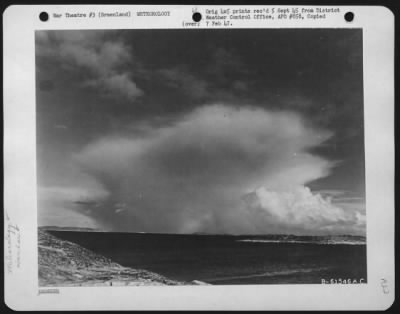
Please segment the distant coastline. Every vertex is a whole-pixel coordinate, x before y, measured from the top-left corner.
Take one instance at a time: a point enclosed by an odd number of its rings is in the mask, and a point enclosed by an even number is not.
[[[39,249],[40,281],[42,286],[76,286],[187,285],[210,284],[214,285],[245,284],[321,283],[321,278],[347,278],[367,280],[365,259],[366,249],[366,238],[362,236],[345,235],[325,236],[304,236],[273,234],[266,235],[190,234],[175,234],[132,232],[106,232],[86,231],[81,229],[65,230],[44,230],[39,227]]]
[[[334,235],[305,235],[283,234],[231,234],[227,233],[223,234],[218,234],[201,232],[197,232],[185,234],[173,233],[134,232],[109,231],[100,229],[83,227],[73,227],[65,226],[67,227],[53,226],[40,226],[38,230],[47,231],[59,231],[82,232],[91,232],[133,234],[159,234],[166,235],[205,236],[210,236],[233,237],[237,239],[237,241],[243,242],[266,243],[279,243],[322,244],[366,245],[366,237],[361,235],[350,235],[346,234]]]
[[[75,227],[65,226],[67,227],[59,226],[39,226],[38,229],[44,231],[72,231],[91,232],[107,232],[107,231],[95,228],[81,227]]]

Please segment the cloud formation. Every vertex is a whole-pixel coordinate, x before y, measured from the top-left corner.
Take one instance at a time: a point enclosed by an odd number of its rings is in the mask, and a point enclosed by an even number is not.
[[[362,234],[365,227],[365,215],[358,211],[345,210],[332,203],[329,198],[324,198],[318,193],[312,193],[308,187],[298,186],[284,192],[280,192],[269,190],[263,187],[245,196],[245,200],[248,206],[249,216],[255,209],[258,213],[257,218],[254,223],[259,225],[263,223],[276,232],[283,229],[290,229],[294,233],[302,233],[323,234],[327,233]]]
[[[108,137],[91,143],[73,157],[81,169],[92,176],[105,187],[110,196],[101,205],[91,209],[91,215],[112,229],[133,231],[186,233],[195,232],[234,233],[270,233],[268,232],[311,234],[343,232],[351,233],[358,232],[356,213],[347,213],[319,195],[314,195],[304,185],[311,181],[327,176],[335,163],[309,153],[310,149],[321,144],[331,136],[330,132],[312,129],[306,126],[298,115],[288,112],[271,112],[250,107],[239,109],[224,105],[211,105],[201,107],[186,115],[172,125],[148,130],[146,134],[139,137]]]
[[[56,32],[42,31],[37,31],[36,36],[36,50],[37,56],[51,58],[47,60],[56,60],[64,68],[72,69],[80,68],[86,70],[89,77],[83,80],[83,86],[94,88],[101,91],[104,95],[109,96],[115,95],[133,99],[143,95],[143,92],[133,80],[132,75],[126,68],[127,65],[133,63],[132,53],[128,46],[114,38],[106,37],[103,32],[83,31],[60,31]]]

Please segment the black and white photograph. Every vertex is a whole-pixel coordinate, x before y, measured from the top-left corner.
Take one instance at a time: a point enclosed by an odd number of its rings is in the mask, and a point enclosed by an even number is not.
[[[16,311],[246,310],[301,311],[324,310],[388,310],[395,301],[395,171],[394,14],[385,6],[285,5],[11,5],[3,12],[4,232],[4,298],[7,308]]]
[[[363,70],[363,29],[278,28],[274,29],[201,29],[193,30],[157,29],[35,30],[38,245],[38,279],[40,287],[93,286],[329,284],[336,283],[367,284],[367,270],[364,123]]]

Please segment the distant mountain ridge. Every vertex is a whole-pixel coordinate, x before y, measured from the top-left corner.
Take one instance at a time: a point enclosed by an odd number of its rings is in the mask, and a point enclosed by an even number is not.
[[[362,245],[366,244],[366,236],[346,235],[336,235],[314,236],[308,236],[286,235],[257,235],[251,236],[240,236],[241,239],[237,240],[243,242],[276,243],[287,243],[310,244],[333,244]]]

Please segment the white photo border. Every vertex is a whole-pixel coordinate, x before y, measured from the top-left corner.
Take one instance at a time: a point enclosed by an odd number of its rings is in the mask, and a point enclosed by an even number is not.
[[[166,28],[185,30],[182,21],[190,22],[194,10],[202,12],[211,7],[216,8],[249,7],[245,5],[229,6],[199,6],[123,5],[123,11],[171,11],[170,17],[144,17],[133,19],[51,19],[45,23],[37,18],[42,11],[62,13],[66,12],[117,11],[122,7],[115,5],[15,5],[7,8],[3,14],[4,114],[4,208],[5,300],[7,305],[15,310],[245,310],[381,310],[389,308],[394,301],[394,105],[394,14],[384,6],[329,6],[340,9],[340,14],[333,14],[324,19],[312,20],[270,21],[266,20],[236,21],[235,28],[361,28],[363,32],[363,59],[365,142],[368,284],[340,284],[324,285],[320,284],[274,285],[206,286],[143,287],[60,287],[55,290],[59,293],[39,293],[38,278],[36,164],[35,57],[35,30],[56,29],[158,29]],[[356,18],[350,24],[342,16],[348,11],[354,12]],[[289,6],[250,6],[254,7],[293,7]],[[300,8],[317,6],[295,6]]]

